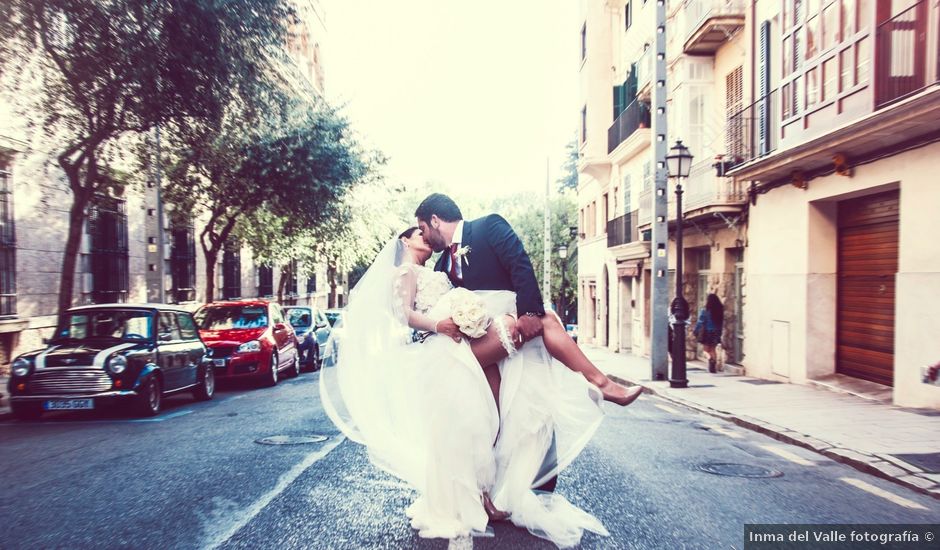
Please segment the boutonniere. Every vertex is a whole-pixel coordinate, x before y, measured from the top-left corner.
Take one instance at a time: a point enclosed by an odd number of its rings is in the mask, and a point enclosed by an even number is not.
[[[469,266],[469,259],[467,256],[471,251],[471,246],[462,246],[455,251],[454,255],[457,260],[463,259],[466,265]]]

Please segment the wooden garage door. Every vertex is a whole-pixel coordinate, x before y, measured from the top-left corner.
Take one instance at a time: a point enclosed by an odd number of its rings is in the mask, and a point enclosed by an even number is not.
[[[894,191],[843,202],[839,206],[837,356],[836,372],[887,385],[893,385],[895,282],[898,260],[899,191]]]

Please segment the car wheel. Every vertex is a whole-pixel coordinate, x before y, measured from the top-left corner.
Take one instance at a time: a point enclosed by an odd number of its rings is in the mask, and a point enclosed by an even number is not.
[[[300,376],[301,372],[300,354],[299,350],[295,350],[295,354],[289,372],[291,376],[295,378]]]
[[[36,403],[11,403],[11,410],[14,417],[20,420],[35,420],[40,418],[44,412],[40,404]]]
[[[319,351],[319,346],[315,346],[311,352],[310,367],[313,371],[318,371],[322,366],[322,358]]]
[[[274,386],[278,383],[279,377],[278,369],[279,363],[278,357],[276,352],[272,352],[270,363],[270,372],[264,376],[263,382],[263,386],[270,387]]]
[[[158,376],[152,374],[144,384],[137,398],[137,412],[143,416],[154,416],[160,413],[162,405],[162,385]]]
[[[193,391],[194,398],[201,401],[211,400],[214,395],[215,381],[214,370],[211,365],[205,365],[202,379]]]

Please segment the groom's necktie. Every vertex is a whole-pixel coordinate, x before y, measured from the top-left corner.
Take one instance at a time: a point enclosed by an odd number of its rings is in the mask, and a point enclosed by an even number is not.
[[[460,279],[459,279],[457,271],[457,261],[456,252],[458,248],[458,243],[452,243],[449,248],[450,253],[449,260],[449,268],[448,275],[452,282],[455,286],[459,286]]]

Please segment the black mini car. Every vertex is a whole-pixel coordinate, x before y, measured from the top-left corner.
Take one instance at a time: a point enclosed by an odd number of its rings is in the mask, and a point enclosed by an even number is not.
[[[21,355],[14,360],[9,385],[10,402],[13,414],[22,419],[36,419],[45,411],[94,409],[108,401],[130,401],[140,415],[151,416],[160,413],[163,395],[190,389],[198,400],[212,399],[215,385],[213,370],[206,357],[207,348],[201,340],[192,315],[184,310],[161,304],[129,305],[125,303],[76,307],[67,311],[64,322],[46,348]]]

